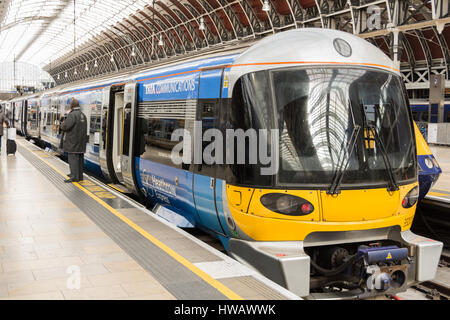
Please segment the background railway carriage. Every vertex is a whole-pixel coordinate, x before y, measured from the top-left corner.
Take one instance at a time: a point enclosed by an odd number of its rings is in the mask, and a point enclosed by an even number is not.
[[[443,243],[416,236],[410,231],[418,196],[416,143],[411,112],[407,106],[404,85],[394,63],[372,44],[352,35],[334,30],[300,29],[280,33],[264,39],[249,47],[167,64],[142,73],[58,88],[48,98],[44,93],[41,106],[45,118],[37,117],[39,105],[35,97],[27,100],[27,135],[33,135],[35,122],[41,120],[41,135],[49,142],[56,133],[53,129],[55,114],[66,110],[72,96],[80,101],[81,109],[89,119],[86,164],[91,170],[101,172],[105,180],[122,184],[145,200],[157,214],[182,227],[198,227],[220,239],[229,254],[301,296],[343,288],[348,296],[367,296],[402,291],[415,282],[434,278]],[[226,136],[227,129],[264,130],[278,133],[265,139],[247,137],[245,148],[240,149],[235,139],[234,147],[226,144],[223,155],[231,155],[232,163],[218,164],[191,156],[191,161],[173,162],[171,157],[174,145],[182,143],[184,153],[187,146],[200,146],[200,152],[205,151],[211,141],[198,139],[212,127]],[[264,150],[275,157],[276,162],[249,162],[251,149]],[[172,134],[178,129],[185,129],[193,139],[172,140]],[[280,168],[267,176],[263,170],[276,163]],[[237,159],[243,155],[247,164],[238,164]],[[53,97],[59,106],[52,107]]]
[[[414,120],[418,122],[428,123],[428,117],[429,105],[427,101],[415,100],[411,100],[410,103],[413,116]],[[444,105],[443,122],[450,122],[450,101],[445,101]]]

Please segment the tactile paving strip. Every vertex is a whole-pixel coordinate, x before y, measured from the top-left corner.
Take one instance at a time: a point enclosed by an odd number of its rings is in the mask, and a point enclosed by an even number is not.
[[[174,296],[178,299],[209,300],[227,299],[228,298],[174,259],[139,233],[117,217],[111,213],[105,208],[78,188],[71,184],[64,183],[63,177],[30,152],[18,144],[18,151],[23,156],[57,187],[66,196],[75,204],[95,223],[129,255],[134,259],[148,272],[153,276]]]

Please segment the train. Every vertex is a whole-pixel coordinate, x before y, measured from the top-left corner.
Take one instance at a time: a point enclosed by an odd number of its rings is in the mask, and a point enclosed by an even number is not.
[[[428,101],[424,100],[415,99],[410,101],[413,117],[416,122],[428,122],[429,106]],[[450,121],[450,101],[445,101],[444,103],[443,118],[443,122],[449,123]]]
[[[380,50],[365,40],[348,33],[327,29],[305,28],[281,32],[240,47],[222,49],[149,66],[143,71],[59,86],[39,94],[13,99],[11,105],[17,130],[48,147],[58,148],[61,136],[60,126],[72,98],[77,99],[89,122],[85,166],[112,183],[121,183],[151,207],[154,213],[179,226],[199,228],[221,241],[228,254],[300,296],[311,299],[334,298],[362,298],[405,291],[411,284],[434,279],[443,243],[416,235],[410,231],[419,195],[417,145],[412,113],[408,106],[406,90],[396,65]]]

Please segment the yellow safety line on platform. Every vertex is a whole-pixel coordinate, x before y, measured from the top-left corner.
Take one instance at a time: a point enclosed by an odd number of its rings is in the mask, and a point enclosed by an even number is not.
[[[124,193],[127,191],[123,189],[121,189],[117,187],[112,184],[108,184],[108,186],[122,193]]]
[[[132,221],[110,206],[102,200],[80,185],[79,183],[73,182],[72,184],[77,187],[104,207],[147,239],[164,251],[173,258],[216,289],[230,299],[235,300],[242,300],[244,299],[224,285],[219,281],[213,278],[169,247],[137,225]],[[57,168],[47,161],[39,156],[26,146],[19,142],[20,145],[25,148],[62,176],[68,179],[68,176],[63,173]]]
[[[429,191],[427,195],[439,197],[450,197],[450,194],[442,193],[433,191]]]

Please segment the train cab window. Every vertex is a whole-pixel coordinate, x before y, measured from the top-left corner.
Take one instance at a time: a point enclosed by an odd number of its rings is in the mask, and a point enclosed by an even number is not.
[[[268,167],[260,162],[255,163],[251,163],[251,154],[260,154],[259,150],[261,135],[257,134],[261,130],[268,132],[273,128],[273,115],[272,98],[269,78],[269,74],[265,71],[262,71],[242,76],[235,84],[233,90],[232,98],[228,108],[225,129],[233,129],[235,134],[234,141],[231,145],[227,138],[227,148],[224,154],[234,159],[228,159],[225,174],[228,182],[243,185],[271,186],[273,182],[273,176],[261,174],[262,167]],[[244,140],[240,142],[236,135],[240,128],[245,133]],[[268,138],[265,152],[270,156],[271,144],[270,138]]]
[[[278,122],[280,133],[280,166],[277,183],[286,184],[329,185],[333,176],[342,167],[339,163],[347,163],[343,176],[342,185],[366,184],[385,185],[389,178],[388,171],[391,171],[397,181],[409,181],[415,177],[415,165],[413,133],[409,123],[407,104],[401,88],[401,79],[386,72],[346,68],[325,68],[272,70],[272,82],[275,94]]]

